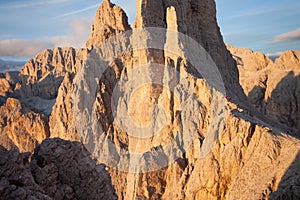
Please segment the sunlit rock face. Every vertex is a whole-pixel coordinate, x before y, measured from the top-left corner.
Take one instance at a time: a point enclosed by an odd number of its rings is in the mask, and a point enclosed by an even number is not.
[[[234,60],[226,48],[219,30],[216,19],[216,9],[214,0],[179,1],[137,0],[137,17],[132,29],[128,23],[126,14],[121,8],[106,0],[99,7],[85,49],[60,48],[53,50],[46,50],[27,63],[18,76],[1,76],[2,107],[1,123],[5,130],[1,134],[6,148],[18,147],[22,151],[33,151],[36,145],[46,138],[59,137],[63,139],[82,142],[85,146],[56,139],[49,139],[36,149],[31,162],[31,172],[35,178],[34,187],[39,188],[37,195],[46,195],[50,198],[56,198],[55,194],[64,194],[66,198],[112,199],[115,193],[119,199],[262,199],[288,197],[297,199],[299,156],[300,142],[288,128],[264,116],[252,107],[251,103],[261,109],[266,107],[256,97],[249,103],[245,94],[250,95],[251,88],[240,68],[245,65],[245,73],[259,72],[259,85],[265,78],[264,67],[275,64],[263,55],[246,50],[229,49],[234,56]],[[283,69],[289,69],[297,60],[297,54],[293,52],[295,59],[287,56],[280,60]],[[25,130],[23,139],[14,139],[19,130]],[[259,91],[256,95],[261,99],[271,92]],[[90,156],[102,164],[99,171],[94,161],[90,163]],[[277,102],[268,104],[273,108],[264,110],[276,111]],[[59,187],[47,187],[53,178]],[[103,167],[110,172],[112,188],[108,177]],[[0,189],[8,187],[14,182],[8,182]],[[244,60],[244,56],[249,56],[249,61]],[[136,48],[152,46],[157,48]],[[23,121],[15,120],[15,115]],[[31,129],[22,123],[30,124]],[[1,171],[4,165],[0,161]],[[29,136],[34,139],[29,143]],[[292,93],[298,94],[296,88]],[[291,103],[291,109],[296,107]]]
[[[83,49],[65,48],[56,48],[52,50],[48,49],[40,53],[34,58],[29,60],[19,72],[8,72],[0,75],[0,109],[1,131],[0,135],[2,145],[9,149],[15,147],[19,148],[21,152],[33,151],[37,144],[41,143],[45,139],[50,137],[50,129],[54,129],[49,121],[49,117],[53,110],[56,111],[55,107],[58,94],[60,85],[63,81],[65,76],[69,76],[76,73],[78,68],[82,63],[86,55],[87,51]],[[52,114],[55,116],[55,112]]]
[[[128,29],[108,23],[107,27],[116,27],[112,32],[117,32],[123,41],[134,40],[134,36],[141,29],[147,27],[157,27],[181,32],[192,38],[206,50],[216,65],[224,83],[224,90],[213,91],[213,87],[204,77],[198,74],[195,66],[188,62],[188,56],[177,55],[166,50],[171,43],[177,43],[178,38],[170,38],[170,34],[166,32],[161,38],[163,42],[162,49],[141,49],[123,54],[109,64],[99,79],[93,103],[97,109],[96,116],[100,127],[105,134],[99,136],[102,151],[112,154],[114,163],[108,166],[112,179],[113,184],[120,199],[169,199],[234,199],[245,198],[251,199],[268,198],[273,191],[281,184],[281,178],[296,156],[299,148],[299,143],[297,139],[285,139],[285,130],[279,125],[261,115],[246,102],[246,98],[239,83],[238,71],[234,61],[224,45],[215,17],[215,1],[199,1],[195,2],[185,1],[137,1],[137,16],[131,33],[133,36],[127,38],[122,33]],[[95,34],[90,36],[90,41],[100,41],[89,50],[88,58],[103,58],[103,56],[114,56],[113,52],[121,52],[124,47],[118,43],[114,44],[113,48],[98,49],[108,37],[93,38]],[[180,143],[185,143],[186,132],[193,132],[192,144],[187,149],[180,149],[181,154],[175,162],[171,162],[170,154],[165,147],[177,137],[178,143],[173,149],[179,149]],[[136,135],[128,128],[126,119],[118,120],[118,114],[123,115],[128,114],[136,125],[144,128],[150,125],[159,126],[160,122],[164,122],[164,127],[157,132],[140,131]],[[147,29],[142,33],[144,43],[151,45],[157,39],[151,34],[151,30]],[[216,139],[207,155],[203,153],[210,138],[212,130],[218,133]],[[187,112],[183,112],[181,107],[182,99],[191,93],[195,94],[193,100],[187,103]],[[146,162],[149,172],[132,174],[125,170],[143,170]],[[124,152],[143,154],[139,158],[129,159]],[[216,116],[223,116],[222,125],[215,129],[211,129],[215,122],[220,122]],[[257,68],[261,69],[265,63],[272,62],[262,56]],[[157,118],[159,109],[155,113],[156,105],[164,111],[164,119]],[[115,99],[114,93],[117,86],[121,88],[122,96]],[[296,148],[292,157],[288,156],[288,144]],[[171,87],[170,77],[179,78],[176,86]],[[167,164],[164,168],[158,168],[162,164],[158,159],[164,157]],[[155,148],[157,155],[150,153],[149,159],[143,155]],[[139,86],[140,80],[150,80],[150,84]],[[183,51],[188,51],[188,47],[182,44],[178,47]],[[116,115],[111,107],[117,99]],[[179,76],[170,72],[169,68],[177,70]],[[114,149],[107,148],[112,141]],[[108,160],[100,156],[99,162]],[[90,141],[89,138],[83,137],[83,141]],[[282,168],[276,168],[279,161]],[[141,66],[143,73],[137,71]],[[74,80],[80,79],[78,73]],[[89,91],[95,91],[90,86]],[[284,165],[280,160],[285,160]],[[224,97],[229,96],[228,101]]]
[[[299,79],[300,69],[300,51],[286,51],[278,58],[274,62],[270,60],[270,58],[259,52],[253,52],[249,49],[233,47],[229,45],[227,46],[238,64],[238,67],[240,75],[240,82],[250,102],[255,106],[263,113],[276,121],[296,130],[300,131],[300,125],[299,104],[300,100],[299,85],[300,77]]]

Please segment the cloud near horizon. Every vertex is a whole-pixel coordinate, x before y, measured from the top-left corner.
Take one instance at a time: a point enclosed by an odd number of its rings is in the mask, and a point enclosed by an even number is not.
[[[289,42],[296,41],[300,41],[300,28],[297,28],[299,29],[293,30],[293,31],[281,34],[275,37],[272,42],[275,43]]]
[[[284,52],[276,52],[274,53],[267,53],[266,56],[271,57],[277,57],[281,56]]]
[[[44,40],[40,39],[33,40],[13,39],[8,39],[4,40],[0,40],[0,56],[17,57],[33,57],[38,53],[44,49],[53,48],[53,44],[49,41]]]
[[[31,40],[17,39],[8,39],[0,40],[0,56],[16,57],[33,57],[43,50],[58,47],[68,47],[81,48],[85,47],[85,42],[90,32],[90,26],[93,20],[85,18],[76,19],[72,20],[67,24],[70,26],[70,32],[66,33],[66,35],[46,38],[36,39]]]

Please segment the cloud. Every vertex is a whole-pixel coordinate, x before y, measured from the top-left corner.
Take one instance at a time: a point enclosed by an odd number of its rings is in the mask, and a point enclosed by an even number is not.
[[[1,10],[3,7],[4,9],[13,8],[17,9],[20,8],[26,8],[30,7],[43,6],[53,4],[58,4],[63,3],[68,1],[70,0],[45,0],[41,1],[37,1],[29,2],[25,3],[21,1],[19,2],[12,2],[14,3],[8,2],[8,3],[1,6],[0,5]]]
[[[36,39],[38,40],[30,40],[12,39],[8,39],[4,40],[0,40],[0,56],[22,57],[32,57],[42,50],[49,48],[53,48],[53,44],[52,44],[48,41],[42,40]]]
[[[85,47],[85,42],[90,32],[90,26],[92,22],[92,19],[84,18],[75,19],[70,21],[67,25],[70,27],[70,31],[65,35],[46,38],[29,40],[15,39],[10,39],[0,40],[0,56],[23,57],[33,57],[40,52],[46,49],[57,47],[70,47],[81,48]]]
[[[300,28],[297,29],[293,31],[281,34],[275,37],[272,42],[275,43],[289,42],[294,41],[300,41]]]
[[[59,18],[66,17],[72,15],[78,14],[92,9],[99,7],[99,4],[95,4],[95,5],[90,6],[77,10],[75,10],[71,12],[66,13],[55,18]]]
[[[276,52],[274,53],[267,53],[266,56],[271,57],[277,57],[281,56],[283,52]]]
[[[70,30],[66,35],[62,36],[58,36],[50,38],[51,42],[55,45],[53,46],[71,46],[76,48],[80,48],[85,47],[85,43],[89,35],[90,31],[90,27],[92,23],[92,19],[90,18],[81,18],[79,19],[75,19],[69,22]]]

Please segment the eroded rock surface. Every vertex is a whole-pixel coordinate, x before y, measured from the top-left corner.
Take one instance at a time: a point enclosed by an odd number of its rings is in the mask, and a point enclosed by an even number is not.
[[[44,99],[52,99],[56,98],[58,90],[65,74],[68,72],[76,72],[76,66],[82,62],[85,57],[86,50],[82,49],[78,50],[73,48],[56,48],[52,50],[48,49],[40,53],[33,59],[27,62],[21,70],[19,75],[22,80],[22,85],[19,91],[16,91],[14,95],[20,98],[29,98],[33,96],[37,96]]]
[[[37,56],[26,63],[20,72],[8,72],[0,75],[0,106],[0,118],[2,122],[0,126],[1,133],[1,144],[7,148],[18,147],[21,152],[32,151],[37,145],[50,136],[49,116],[51,115],[58,94],[58,90],[66,74],[76,73],[77,69],[82,63],[86,54],[86,50],[83,49],[79,50],[72,48],[56,48],[52,50],[46,50],[38,54]]]
[[[108,0],[104,0],[98,9],[96,13],[96,16],[93,24],[91,28],[91,32],[90,36],[87,41],[86,45],[87,49],[91,50],[95,46],[97,46],[106,39],[114,35],[116,35],[124,31],[129,30],[131,29],[130,25],[129,25],[127,16],[126,14],[120,7],[113,4]]]
[[[251,103],[257,107],[261,112],[279,122],[297,130],[300,131],[300,112],[299,108],[300,96],[299,82],[300,64],[300,51],[286,51],[278,58],[274,62],[260,52],[253,52],[249,49],[237,48],[231,46],[227,46],[230,51],[234,56],[237,62],[240,75],[240,82]]]
[[[145,49],[126,53],[113,60],[97,80],[94,91],[90,87],[102,66],[99,56],[112,52],[117,52],[124,47],[123,43],[116,43],[103,49],[99,49],[103,41],[116,34],[120,34],[130,29],[126,15],[122,9],[105,0],[99,7],[87,45],[88,51],[69,49],[46,50],[24,66],[22,73],[20,87],[29,86],[14,95],[33,97],[37,96],[43,100],[55,99],[50,118],[50,137],[57,137],[84,142],[87,149],[90,143],[97,142],[100,151],[94,153],[100,163],[112,158],[113,162],[106,166],[110,174],[113,187],[103,165],[97,166],[82,145],[55,139],[47,139],[36,149],[31,162],[27,164],[28,154],[16,154],[12,157],[26,158],[20,165],[25,171],[30,168],[30,182],[22,184],[10,180],[8,175],[1,175],[1,181],[0,194],[12,195],[9,188],[30,186],[29,195],[36,191],[36,195],[45,195],[50,198],[83,199],[114,199],[114,189],[119,199],[259,199],[297,197],[300,141],[294,134],[281,125],[260,115],[246,101],[246,97],[239,83],[239,75],[234,61],[225,46],[216,21],[216,9],[214,0],[181,1],[137,0],[137,17],[134,25],[133,34],[137,29],[150,26],[164,28],[186,34],[202,45],[216,65],[224,83],[225,90],[212,86],[184,57],[162,50]],[[281,110],[283,115],[277,116],[288,122],[286,116],[293,116],[294,124],[297,119],[296,100],[289,98],[298,94],[298,82],[288,82],[282,85],[280,91],[289,88],[285,99],[280,100],[283,104],[272,103],[268,104],[262,103],[268,94],[273,94],[272,84],[277,85],[272,77],[282,72],[274,69],[276,65],[264,55],[247,50],[235,49],[235,57],[241,70],[242,66],[247,73],[259,74],[251,80],[259,86],[251,101],[259,109],[276,113],[271,114],[276,121],[277,109],[283,109],[287,106],[293,115],[287,114],[286,110]],[[104,134],[90,132],[91,120],[79,119],[74,110],[75,102],[74,95],[83,87],[83,105],[95,107],[95,119]],[[142,139],[125,128],[128,121],[117,120],[115,114],[129,114],[136,124],[146,127],[149,123],[155,127],[161,125],[162,118],[151,119],[160,111],[156,105],[163,109],[165,114],[165,126],[157,132],[149,131],[140,131],[138,136],[150,136]],[[297,52],[290,52],[277,61],[282,67],[278,70],[289,70],[299,61]],[[6,82],[7,74],[3,81],[3,94],[10,94],[17,85],[14,81]],[[249,97],[252,89],[241,72],[241,85]],[[131,85],[119,88],[122,95],[115,99],[114,90],[120,80]],[[164,37],[164,47],[176,42],[167,33]],[[82,72],[83,67],[92,67],[91,63],[96,64],[98,70]],[[145,32],[143,36],[146,42],[156,39],[149,33]],[[49,108],[38,105],[35,112],[47,112]],[[151,81],[138,88],[133,88],[143,79]],[[140,154],[139,158],[129,159],[135,155],[124,155],[125,151]],[[192,134],[192,143],[188,146],[183,146],[187,141],[188,133]],[[178,43],[178,48],[188,52],[188,47]],[[18,195],[27,194],[27,188],[22,188]],[[26,101],[32,111],[35,106],[31,101]],[[78,122],[81,130],[92,134],[85,135],[78,131]],[[1,169],[8,169],[11,164],[1,164]],[[171,149],[167,151],[165,146],[175,141]],[[158,72],[150,62],[159,64]],[[87,78],[82,79],[81,85],[75,84],[82,76]],[[142,66],[145,71],[139,73],[136,69]],[[117,108],[114,113],[111,104],[116,103]],[[173,152],[179,158],[172,162]],[[56,78],[53,84],[47,85],[52,78]],[[180,75],[173,73],[168,69],[175,69]],[[270,66],[271,75],[266,69]],[[8,109],[6,103],[2,109]],[[243,57],[249,57],[247,62]],[[89,63],[90,59],[96,59]]]
[[[7,151],[1,148],[0,153],[0,191],[1,199],[53,199],[57,200],[62,199],[116,199],[109,175],[105,170],[103,165],[96,165],[96,161],[92,160],[89,153],[83,148],[82,144],[74,142],[66,141],[59,139],[47,139],[35,149],[34,153],[31,158],[31,153],[25,153],[21,154],[16,150]]]
[[[101,150],[115,158],[112,166],[108,166],[117,195],[121,199],[268,199],[273,192],[277,191],[284,196],[283,190],[278,189],[284,180],[285,172],[297,157],[300,146],[298,139],[286,134],[286,130],[272,121],[267,121],[245,102],[245,97],[238,82],[238,72],[234,63],[223,43],[215,18],[215,6],[214,1],[199,1],[195,2],[185,1],[142,1],[137,1],[137,17],[134,28],[140,28],[151,26],[178,30],[192,37],[204,47],[216,64],[224,81],[226,92],[214,91],[202,77],[198,75],[190,64],[186,62],[185,58],[162,51],[148,50],[142,50],[127,54],[112,62],[100,78],[93,104],[97,106],[96,113],[101,128],[105,134],[99,135],[81,135],[84,142],[93,142],[94,137],[101,145]],[[116,120],[113,116],[111,106],[114,89],[118,81],[124,80],[133,81],[131,87],[122,90],[123,95],[117,99],[119,106],[115,112],[123,114],[129,114],[137,124],[142,126],[149,123],[152,116],[150,108],[157,104],[164,108],[166,116],[166,125],[157,135],[144,139],[137,139],[123,128],[128,123]],[[156,168],[161,164],[155,157],[160,153],[168,163],[170,157],[163,147],[176,138],[179,144],[174,149],[178,149],[180,142],[185,143],[185,137],[179,133],[194,132],[193,144],[184,150],[180,149],[182,153],[176,161],[161,169]],[[168,81],[172,74],[165,70],[160,70],[156,77],[151,76],[151,71],[154,67],[146,64],[151,61],[166,66],[177,69],[187,81],[178,83],[178,87],[172,91]],[[250,59],[260,58],[251,69],[254,71],[263,69],[265,65],[273,62],[262,54],[256,54]],[[217,140],[213,145],[211,151],[203,157],[205,142],[210,140],[212,129],[218,133]],[[196,94],[192,101],[185,104],[194,109],[185,111],[180,110],[180,100],[189,95],[186,91]],[[158,84],[147,84],[132,93],[132,87],[139,83],[137,78],[142,79],[159,80],[163,87]],[[132,152],[144,152],[138,160],[126,160],[126,155],[122,154],[122,150]],[[127,173],[124,168],[129,170],[135,169],[142,170],[145,163],[156,170],[152,172],[136,173]],[[103,51],[95,45],[88,54],[88,58],[97,58],[97,52]],[[215,129],[214,118],[225,115],[221,125]],[[146,66],[143,74],[129,74],[140,66]],[[144,38],[146,42],[152,41],[151,34],[145,33]],[[91,87],[86,87],[85,94],[89,94]],[[111,141],[117,148],[108,148]],[[119,48],[118,44],[111,47],[115,51]],[[88,121],[83,120],[81,124],[84,128]],[[99,162],[105,161],[106,157],[100,157]],[[227,101],[224,96],[228,94],[231,98]],[[286,182],[288,186],[293,186],[293,182]],[[225,102],[223,109],[218,106]],[[146,135],[150,133],[146,131],[140,133]],[[150,153],[154,148],[156,155]],[[296,175],[296,171],[292,170],[291,174]],[[165,41],[168,46],[168,34]],[[104,52],[109,52],[109,45]],[[116,170],[115,165],[123,170]],[[130,93],[134,100],[129,98]],[[85,75],[92,73],[87,71]],[[239,104],[245,105],[240,108]],[[154,125],[161,121],[157,120]],[[250,50],[248,54],[253,55]]]
[[[37,113],[32,111],[22,104],[18,99],[8,98],[3,106],[0,107],[0,145],[4,146],[5,148],[9,149],[17,147],[21,152],[32,152],[37,145],[50,136],[48,120],[47,116],[43,114]]]

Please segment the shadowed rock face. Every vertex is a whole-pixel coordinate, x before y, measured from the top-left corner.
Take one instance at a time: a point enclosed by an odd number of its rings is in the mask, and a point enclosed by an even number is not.
[[[237,48],[227,45],[228,49],[233,55],[237,62],[240,75],[240,82],[250,102],[254,105],[264,114],[278,122],[300,131],[300,111],[299,107],[300,97],[299,81],[300,65],[300,51],[286,51],[278,58],[274,62],[260,52],[253,52],[248,49]]]
[[[27,162],[29,154],[20,154],[14,151],[7,152],[0,148],[0,175],[0,194],[13,198],[34,195],[38,198],[93,199],[114,199],[114,189],[119,199],[268,199],[271,193],[280,197],[288,193],[291,197],[297,195],[298,180],[288,178],[298,173],[299,165],[297,154],[300,148],[299,140],[289,135],[283,127],[262,117],[244,102],[246,98],[239,83],[238,71],[232,58],[226,49],[216,21],[216,13],[215,2],[211,0],[182,1],[170,0],[137,0],[137,17],[134,25],[136,29],[150,26],[166,28],[186,34],[202,45],[212,58],[221,74],[227,93],[231,99],[227,101],[223,92],[214,91],[205,79],[182,57],[163,50],[156,51],[151,49],[130,52],[112,61],[97,82],[97,90],[93,104],[96,108],[97,119],[105,134],[98,138],[104,150],[110,140],[116,147],[133,152],[145,152],[135,167],[139,167],[146,163],[149,168],[159,165],[154,154],[148,154],[149,149],[163,156],[167,162],[170,157],[163,147],[175,138],[178,146],[185,141],[186,132],[195,133],[190,146],[186,149],[179,149],[180,155],[176,161],[164,167],[151,172],[132,174],[114,169],[113,166],[106,166],[111,176],[112,188],[109,177],[102,164],[98,166],[90,159],[90,155],[79,143],[63,141],[59,139],[48,139],[36,148],[31,163]],[[45,51],[24,66],[20,83],[12,77],[9,82],[3,81],[4,95],[12,93],[18,88],[16,83],[37,89],[38,93],[29,89],[22,93],[15,93],[17,98],[25,94],[30,98],[37,96],[43,100],[56,99],[49,120],[50,133],[46,137],[56,137],[78,141],[88,139],[80,136],[74,122],[74,91],[79,88],[74,82],[79,76],[83,61],[92,56],[98,51],[107,52],[112,49],[96,49],[102,42],[115,34],[119,34],[131,29],[128,24],[126,15],[122,9],[105,0],[98,9],[90,37],[87,42],[87,50],[61,49]],[[156,79],[167,85],[149,84],[137,89],[132,95],[134,102],[127,98],[131,91],[125,88],[119,100],[127,105],[130,109],[119,107],[117,111],[123,113],[129,112],[137,124],[146,125],[154,115],[149,115],[151,107],[158,104],[165,109],[166,125],[159,133],[145,140],[138,140],[120,126],[114,118],[111,107],[113,91],[118,81],[129,77],[129,81],[137,81],[142,79],[144,74],[130,77],[130,71],[150,61],[158,63],[164,67],[158,77],[154,77],[155,73],[145,78]],[[171,91],[167,88],[171,83],[167,81],[173,76],[165,68],[173,68],[180,72],[180,76],[185,78],[186,82],[179,84],[177,90]],[[129,166],[130,162],[120,162],[121,152],[117,148],[105,153],[102,157],[113,156],[118,166]],[[250,58],[259,57],[253,70],[262,70],[264,65],[272,62],[265,56],[258,54]],[[216,139],[206,156],[202,156],[205,142],[209,140],[211,131],[216,132]],[[178,102],[190,93],[194,93],[192,102],[185,103],[191,110],[182,111]],[[30,108],[28,112],[40,113],[48,110],[27,101],[25,106]],[[28,174],[23,176],[9,176],[11,167],[15,162],[17,172]],[[263,99],[265,92],[258,88],[257,99]],[[223,116],[221,124],[215,124],[213,118]],[[9,101],[4,98],[4,106],[0,109],[7,109]],[[146,34],[146,42],[156,39]],[[55,78],[56,82],[49,82],[47,77]],[[34,137],[39,137],[39,133],[32,130]],[[152,73],[150,64],[144,68]],[[259,76],[264,86],[265,77]],[[31,121],[30,115],[21,113]],[[11,136],[19,134],[13,129]],[[28,137],[19,143],[26,144]],[[165,36],[166,45],[171,41]],[[13,127],[21,127],[22,121]],[[41,142],[36,140],[31,147]],[[11,145],[18,146],[14,140]],[[115,51],[121,46],[114,46]],[[21,177],[28,177],[26,182]],[[9,135],[3,132],[6,139]],[[291,59],[285,57],[284,62]],[[238,59],[241,66],[243,60]],[[263,103],[255,102],[263,107]],[[249,50],[245,55],[252,54]],[[283,67],[289,68],[290,64]]]
[[[22,83],[19,89],[14,92],[13,96],[17,98],[29,98],[33,96],[37,96],[43,99],[52,99],[56,98],[58,89],[63,79],[64,75],[68,72],[75,73],[78,67],[81,63],[85,57],[86,51],[82,49],[78,50],[73,48],[56,48],[52,50],[46,50],[40,53],[33,59],[27,62],[21,70],[19,76],[21,77]]]
[[[56,199],[54,200],[65,199],[116,199],[111,183],[109,174],[105,170],[103,165],[96,165],[96,162],[90,158],[90,154],[86,151],[80,143],[65,141],[58,139],[48,139],[36,148],[33,155],[30,153],[24,153],[20,154],[17,150],[8,151],[0,148],[0,191],[1,199]]]
[[[56,48],[52,50],[46,50],[38,54],[34,59],[30,59],[19,72],[9,72],[0,75],[0,93],[2,101],[0,109],[0,118],[1,122],[0,127],[0,137],[1,139],[0,144],[9,149],[16,146],[22,152],[33,151],[37,144],[41,143],[45,139],[50,137],[49,117],[51,114],[58,94],[58,90],[65,76],[76,73],[78,66],[80,66],[86,54],[86,50],[77,50],[73,48]]]
[[[238,81],[238,72],[234,62],[231,56],[227,51],[216,20],[216,8],[215,1],[211,0],[198,0],[194,1],[188,0],[183,1],[177,0],[166,0],[168,1],[160,0],[157,1],[153,0],[137,0],[137,17],[135,23],[135,28],[150,27],[158,27],[167,28],[168,26],[167,22],[176,23],[178,28],[175,30],[187,35],[195,40],[210,54],[217,66],[221,74],[225,84],[226,92],[231,96],[236,96],[237,99],[243,100],[244,96],[242,90],[239,86]],[[170,6],[174,8],[176,17],[172,19],[168,19],[167,10]]]
[[[214,105],[209,101],[211,93],[206,81],[196,75],[189,64],[184,62],[184,58],[175,57],[163,51],[143,50],[120,58],[111,63],[100,79],[98,88],[102,88],[96,95],[95,103],[98,108],[99,123],[108,137],[101,140],[104,147],[107,142],[111,138],[116,146],[135,151],[143,151],[151,147],[160,148],[176,135],[175,131],[180,129],[180,125],[184,126],[184,120],[192,118],[197,114],[200,120],[194,123],[200,126],[191,146],[177,161],[158,171],[139,174],[131,174],[113,169],[109,169],[116,192],[120,199],[132,199],[136,198],[145,199],[263,199],[268,198],[271,192],[275,191],[285,171],[296,156],[299,145],[298,139],[287,139],[280,135],[285,135],[283,130],[275,124],[265,122],[250,108],[242,109],[234,103],[228,101],[224,112],[227,113],[222,128],[218,130],[219,136],[210,153],[204,158],[200,158],[203,142],[208,134],[208,129],[212,122],[212,116],[211,111],[215,109]],[[133,69],[138,66],[134,61],[135,56],[139,58],[139,65],[145,64],[150,60],[179,69],[183,76],[187,77],[188,85],[186,90],[195,92],[198,104],[189,117],[177,111],[176,100],[165,88],[149,85],[137,91],[136,96],[143,95],[143,98],[135,98],[134,105],[139,107],[132,116],[140,124],[147,122],[148,105],[153,105],[146,100],[151,99],[165,107],[169,127],[160,132],[160,136],[156,135],[149,141],[145,140],[141,143],[133,138],[116,123],[112,116],[110,107],[113,90],[117,81],[123,78]],[[137,1],[137,16],[134,27],[139,28],[152,26],[177,30],[188,35],[193,38],[204,47],[214,60],[223,78],[226,89],[233,102],[240,102],[246,99],[238,82],[238,72],[233,60],[227,51],[221,37],[215,18],[215,1],[149,1]],[[167,74],[163,74],[158,80],[166,80]],[[293,155],[288,153],[291,146],[295,149]],[[146,41],[152,41],[151,35],[146,35]],[[125,30],[117,27],[115,31],[119,33]],[[119,157],[119,152],[113,151],[114,156]],[[101,20],[96,19],[94,23],[99,25]],[[224,99],[224,94],[219,94],[219,99]],[[72,90],[72,83],[69,87],[69,95]],[[108,22],[107,27],[115,27]],[[131,163],[120,163],[125,166]],[[91,49],[90,55],[96,51]],[[160,154],[168,154],[162,150]],[[130,107],[132,102],[127,102]],[[67,135],[73,135],[69,131]],[[94,37],[95,41],[100,38]],[[103,11],[101,5],[99,10]],[[96,49],[97,45],[92,46]]]

